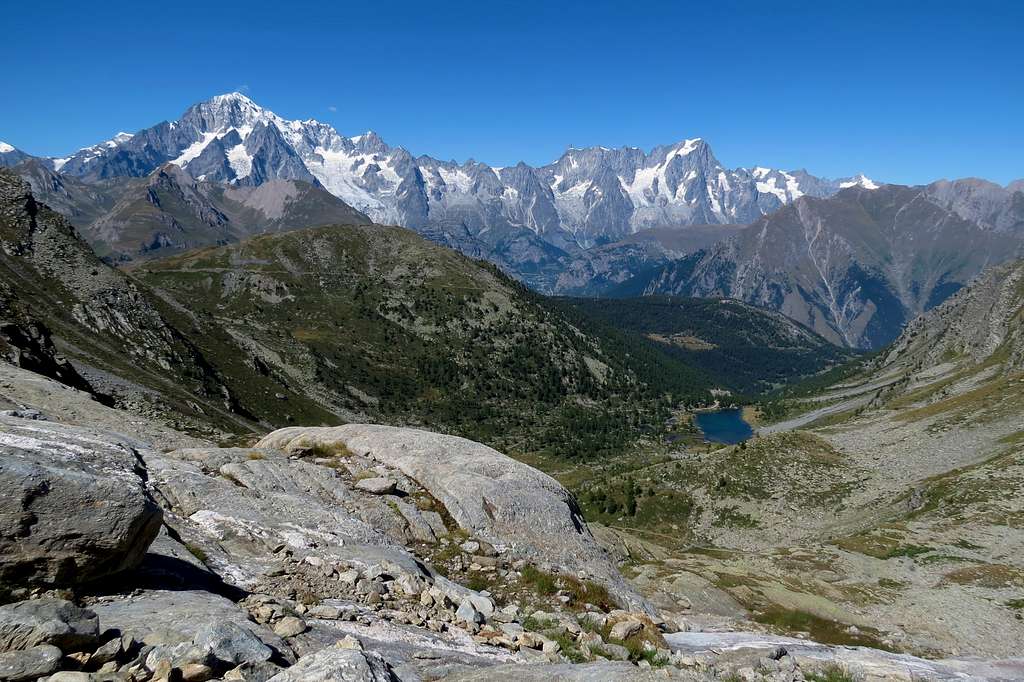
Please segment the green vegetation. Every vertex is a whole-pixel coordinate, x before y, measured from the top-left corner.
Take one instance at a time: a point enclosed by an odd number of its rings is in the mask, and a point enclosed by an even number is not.
[[[902,557],[914,558],[936,551],[933,547],[904,543],[902,531],[900,527],[890,525],[855,535],[842,538],[834,542],[835,545],[845,550],[862,554],[883,560]]]
[[[520,583],[530,589],[539,596],[548,597],[558,594],[563,594],[569,598],[567,605],[571,608],[581,608],[586,604],[592,604],[607,612],[619,606],[605,587],[595,582],[587,580],[581,580],[572,576],[551,573],[543,571],[532,565],[526,565],[521,572]]]
[[[760,524],[756,519],[744,513],[739,511],[737,507],[732,506],[718,510],[715,517],[713,524],[717,526],[751,529],[758,528]]]
[[[625,452],[640,440],[660,434],[676,404],[709,402],[709,378],[651,343],[581,314],[574,308],[531,292],[493,267],[430,244],[414,233],[395,228],[336,226],[256,237],[240,244],[195,251],[137,266],[132,273],[155,290],[160,311],[179,328],[185,329],[247,413],[274,424],[336,424],[346,411],[364,420],[412,424],[469,437],[510,453],[592,461]]]
[[[1002,564],[982,564],[962,568],[946,573],[943,579],[945,582],[963,585],[973,585],[991,589],[1024,588],[1024,570],[1018,567]]]
[[[206,552],[200,547],[192,543],[185,543],[184,546],[188,552],[201,562],[205,564],[208,558]]]
[[[343,459],[352,456],[351,452],[345,444],[340,442],[324,443],[318,442],[299,452],[300,457],[313,459],[318,458],[322,459],[339,458]]]
[[[808,612],[774,605],[754,613],[754,621],[775,627],[784,632],[807,632],[813,640],[824,643],[851,646],[865,646],[892,651],[892,647],[883,643],[880,632],[867,627],[861,627],[851,633],[848,625],[818,616]]]
[[[854,355],[843,363],[814,375],[777,389],[763,396],[758,403],[763,420],[770,423],[784,419],[807,410],[808,406],[801,399],[820,395],[838,384],[858,376],[877,353]],[[826,406],[827,402],[815,402],[814,407]]]
[[[856,353],[833,345],[814,333],[779,315],[744,304],[713,299],[650,296],[630,299],[561,299],[590,318],[604,322],[643,340],[663,353],[701,371],[717,385],[743,395],[754,396],[812,375],[817,375],[856,357]]]
[[[850,673],[840,666],[835,664],[831,664],[818,671],[805,672],[804,677],[809,682],[854,682],[854,678]]]

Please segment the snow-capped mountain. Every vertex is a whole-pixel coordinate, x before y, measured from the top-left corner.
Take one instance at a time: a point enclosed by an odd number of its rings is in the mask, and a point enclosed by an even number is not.
[[[117,149],[120,145],[129,141],[134,135],[124,132],[119,132],[111,139],[79,150],[69,157],[60,158],[56,157],[49,159],[51,169],[58,172],[66,172],[70,174],[82,174],[75,171],[85,165],[88,161],[102,157],[107,152]]]
[[[30,156],[6,142],[0,141],[0,167],[12,167]]]
[[[401,147],[390,147],[372,132],[353,137],[342,136],[332,126],[315,120],[286,120],[239,93],[229,93],[192,106],[176,122],[164,122],[132,135],[124,134],[52,162],[56,170],[88,180],[121,176],[143,177],[169,161],[198,179],[254,186],[272,179],[304,180],[320,186],[377,221],[426,231],[439,224],[456,225],[494,247],[526,230],[564,251],[612,241],[650,227],[750,222],[802,195],[826,197],[847,186],[876,187],[864,175],[835,181],[816,178],[803,171],[786,172],[764,168],[728,170],[717,161],[706,142],[698,138],[644,152],[635,148],[570,149],[554,163],[537,168],[524,164],[499,169],[472,160],[461,164],[414,156]]]

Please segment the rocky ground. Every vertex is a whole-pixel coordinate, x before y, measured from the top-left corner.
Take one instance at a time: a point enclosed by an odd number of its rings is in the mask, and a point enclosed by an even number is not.
[[[849,649],[754,638],[737,642],[720,633],[691,633],[702,623],[718,631],[744,609],[723,601],[695,580],[672,582],[677,598],[669,605],[644,573],[631,585],[581,517],[573,497],[552,478],[472,441],[409,429],[368,425],[282,429],[250,447],[219,448],[92,401],[87,395],[22,370],[5,367],[1,385],[7,411],[0,418],[0,568],[5,604],[0,607],[0,679],[13,680],[433,680],[785,679],[967,678],[971,667],[886,656],[874,649]]]

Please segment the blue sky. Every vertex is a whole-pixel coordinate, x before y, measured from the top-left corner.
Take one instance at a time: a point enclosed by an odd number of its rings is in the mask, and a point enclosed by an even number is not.
[[[725,165],[801,168],[831,177],[861,172],[891,182],[922,183],[941,177],[981,176],[1003,183],[1024,175],[1024,3],[959,2],[552,2],[192,3],[172,3],[4,3],[4,103],[0,108],[0,138],[33,154],[58,155],[112,136],[176,118],[190,103],[237,88],[284,117],[323,119],[349,135],[372,129],[415,154],[507,165],[522,160],[538,165],[556,158],[569,146],[649,146],[702,136]]]

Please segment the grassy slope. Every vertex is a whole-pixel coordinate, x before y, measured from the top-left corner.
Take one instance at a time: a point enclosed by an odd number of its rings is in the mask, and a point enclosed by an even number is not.
[[[165,313],[185,329],[224,376],[247,409],[269,424],[337,422],[339,418],[412,423],[461,434],[512,452],[537,452],[562,457],[592,459],[621,451],[644,433],[661,428],[670,402],[707,399],[703,379],[673,359],[614,332],[603,334],[596,323],[578,319],[508,279],[492,267],[431,244],[411,232],[396,228],[335,226],[253,238],[240,244],[204,249],[137,266],[133,272],[164,300]]]
[[[718,385],[742,394],[753,395],[829,369],[854,357],[855,353],[835,346],[803,327],[777,313],[761,310],[748,305],[711,299],[654,296],[634,299],[566,299],[567,303],[589,316],[628,332],[643,336],[657,344],[662,351],[704,372]]]

